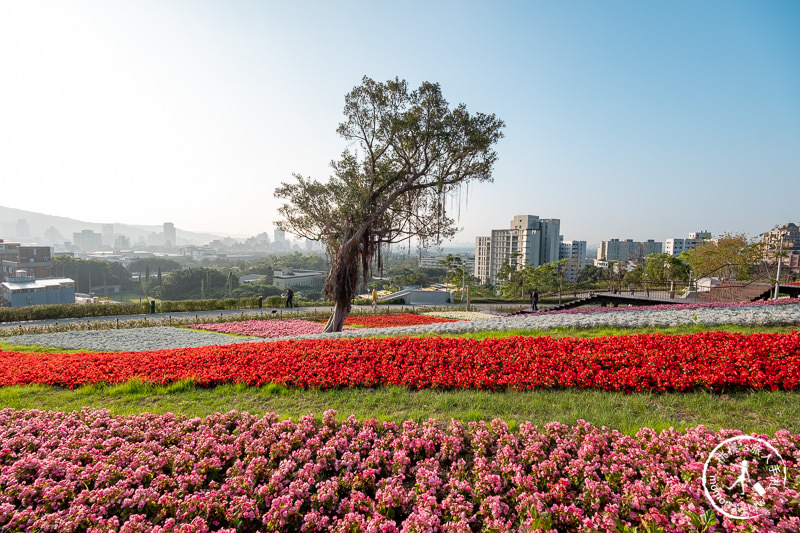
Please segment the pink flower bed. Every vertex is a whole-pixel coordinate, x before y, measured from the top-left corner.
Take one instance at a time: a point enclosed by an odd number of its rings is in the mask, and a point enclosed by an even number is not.
[[[322,333],[326,324],[317,323],[300,319],[287,319],[285,320],[255,320],[197,325],[192,328],[201,329],[223,333],[270,338]]]
[[[654,305],[650,306],[610,307],[587,307],[550,311],[539,311],[531,314],[545,314],[549,315],[558,314],[584,314],[624,311],[678,310],[687,309],[712,308],[733,308],[774,306],[793,305],[800,305],[800,299],[781,299],[779,300],[761,300],[754,302],[717,302],[697,304]]]
[[[572,427],[553,422],[539,429],[528,422],[512,433],[502,421],[446,425],[432,420],[423,424],[348,420],[339,423],[331,410],[320,420],[308,415],[297,422],[279,421],[273,413],[261,418],[237,411],[190,419],[172,414],[111,416],[107,411],[86,409],[70,413],[6,409],[0,412],[0,529],[18,531],[365,531],[384,532],[415,531],[648,531],[683,532],[698,531],[693,522],[710,508],[702,484],[703,464],[713,448],[738,432],[716,432],[700,427],[683,431],[642,429],[633,437],[582,422]],[[787,486],[767,488],[763,514],[755,519],[735,522],[721,516],[711,531],[800,531],[799,479],[800,437],[781,430],[769,441],[786,461]]]

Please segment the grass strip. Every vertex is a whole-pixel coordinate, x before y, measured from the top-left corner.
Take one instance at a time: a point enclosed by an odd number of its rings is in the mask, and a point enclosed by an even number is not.
[[[30,353],[81,353],[87,350],[73,350],[52,346],[28,345],[9,343],[0,341],[0,351]]]
[[[169,412],[201,417],[214,413],[241,410],[259,414],[274,412],[284,418],[313,413],[320,415],[328,409],[336,409],[341,419],[352,414],[361,419],[425,421],[430,418],[467,421],[504,419],[512,428],[527,420],[541,426],[553,421],[572,424],[580,418],[598,426],[606,426],[630,435],[645,427],[657,430],[673,427],[680,429],[702,425],[714,429],[738,429],[748,433],[774,434],[779,428],[800,434],[800,392],[770,391],[746,392],[718,395],[705,392],[660,394],[652,393],[629,394],[590,390],[547,390],[524,392],[409,390],[397,386],[372,389],[308,390],[290,389],[273,384],[255,388],[240,384],[203,388],[195,387],[191,381],[182,381],[166,386],[158,386],[134,380],[120,385],[95,384],[72,390],[41,385],[0,387],[0,408],[41,409],[67,412],[87,407],[109,409],[113,414],[156,413]]]

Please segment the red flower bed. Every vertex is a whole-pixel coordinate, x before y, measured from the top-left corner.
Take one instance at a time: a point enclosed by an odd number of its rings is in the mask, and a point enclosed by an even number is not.
[[[345,325],[373,328],[408,326],[422,325],[446,322],[454,322],[459,320],[422,315],[410,314],[396,314],[394,315],[356,316],[348,316],[345,320]],[[327,322],[327,319],[317,319],[321,322]]]
[[[393,384],[413,388],[520,390],[539,388],[587,388],[628,391],[644,390],[665,391],[760,389],[800,389],[800,333],[744,335],[719,331],[686,335],[643,334],[617,337],[580,338],[520,337],[477,340],[461,338],[314,339],[139,352],[56,354],[0,352],[0,385],[39,383],[72,387],[95,382],[120,383],[136,378],[162,385],[188,378],[203,386],[232,382],[259,385],[273,383],[305,388],[369,387]]]

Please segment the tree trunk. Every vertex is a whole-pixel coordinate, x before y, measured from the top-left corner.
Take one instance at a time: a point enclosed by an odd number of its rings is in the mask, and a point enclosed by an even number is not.
[[[331,270],[325,284],[324,292],[334,303],[334,311],[323,332],[341,332],[346,318],[352,307],[351,303],[357,292],[359,273],[359,252],[358,243],[351,239],[341,248],[333,259],[331,265]]]
[[[335,303],[334,310],[325,327],[324,332],[340,332],[343,330],[344,322],[352,307],[349,301],[336,301]]]

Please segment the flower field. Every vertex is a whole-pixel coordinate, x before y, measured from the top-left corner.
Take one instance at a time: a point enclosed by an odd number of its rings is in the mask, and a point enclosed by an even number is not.
[[[201,329],[215,332],[267,338],[315,334],[323,332],[324,324],[307,320],[297,319],[289,319],[279,320],[273,319],[271,320],[253,320],[230,322],[194,325],[192,329]]]
[[[327,319],[319,319],[315,321],[300,319],[268,319],[194,325],[192,328],[222,333],[269,338],[287,337],[322,333]],[[411,314],[399,314],[395,315],[355,316],[347,317],[344,327],[351,330],[352,326],[374,328],[421,325],[456,321],[453,319],[431,316]]]
[[[458,319],[446,318],[435,316],[411,314],[392,314],[394,315],[354,316],[348,316],[345,320],[345,325],[372,328],[395,327],[423,325],[458,321]],[[322,323],[327,322],[327,319],[319,319]]]
[[[261,418],[234,411],[201,419],[170,415],[111,416],[107,411],[86,409],[69,413],[7,410],[0,411],[0,523],[7,529],[26,531],[455,531],[635,531],[697,532],[709,508],[702,487],[703,462],[714,445],[737,432],[714,432],[701,427],[682,432],[642,430],[632,437],[581,422],[574,426],[552,423],[540,428],[525,423],[514,433],[501,421],[460,424],[360,421],[352,417],[340,423],[329,410],[320,420],[308,415],[296,422],[279,420],[273,414]],[[797,531],[800,527],[797,474],[800,457],[800,436],[779,432],[770,441],[785,460],[792,482],[767,489],[763,514],[748,522],[718,521],[728,531]],[[733,475],[714,471],[725,483]]]
[[[502,420],[462,423],[454,420],[390,422],[338,418],[334,412],[282,421],[272,412],[261,417],[241,411],[213,414],[203,419],[171,414],[116,415],[95,407],[70,412],[0,409],[0,531],[227,531],[452,531],[635,532],[800,531],[800,434],[781,430],[763,437],[780,452],[787,475],[786,483],[767,486],[758,518],[736,521],[714,512],[703,489],[703,470],[710,451],[739,431],[715,431],[702,426],[657,432],[646,427],[628,435],[579,420],[576,424],[549,423],[538,427],[526,421],[512,432]],[[124,383],[134,379],[164,385],[183,381],[205,388],[230,383],[253,385],[277,384],[296,389],[373,389],[386,386],[420,389],[500,391],[563,389],[660,393],[782,391],[790,402],[800,390],[800,332],[743,334],[714,331],[686,335],[642,334],[585,338],[522,337],[472,338],[414,337],[282,340],[201,347],[122,352],[28,353],[0,350],[0,386],[38,384],[70,388],[92,383]],[[256,320],[203,325],[213,331],[268,338],[318,333],[324,325],[306,320]],[[352,317],[347,323],[363,327],[392,327],[486,317],[452,314],[442,318],[414,315]],[[719,466],[710,471],[723,487],[735,484],[738,469]],[[737,466],[743,457],[730,457]]]
[[[490,318],[498,318],[501,316],[482,312],[472,311],[435,311],[433,312],[426,312],[422,314],[425,316],[431,316],[441,318],[446,318],[458,320],[476,320]]]
[[[462,338],[313,339],[135,352],[51,354],[0,352],[0,386],[38,383],[72,388],[89,383],[120,383],[136,378],[161,385],[191,378],[200,387],[233,382],[255,385],[275,383],[290,387],[309,388],[375,387],[394,384],[412,389],[432,388],[447,389],[517,390],[560,388],[599,389],[618,391],[670,391],[795,390],[800,388],[800,333],[746,335],[719,331],[686,335],[644,334],[593,338],[509,337],[478,340]]]
[[[685,304],[671,304],[644,306],[609,307],[583,307],[550,311],[538,311],[530,315],[579,314],[607,313],[614,312],[634,311],[683,310],[732,308],[730,309],[745,308],[771,307],[789,305],[796,305],[800,304],[800,300],[788,298],[784,298],[779,300],[760,300],[753,302],[717,302]]]

